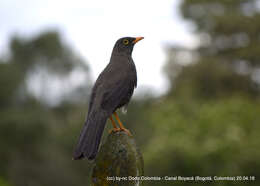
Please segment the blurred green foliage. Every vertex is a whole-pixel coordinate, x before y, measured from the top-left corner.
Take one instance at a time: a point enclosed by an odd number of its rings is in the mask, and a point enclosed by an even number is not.
[[[122,119],[135,138],[143,154],[145,167],[144,171],[146,176],[256,176],[257,180],[249,183],[253,185],[259,185],[260,169],[260,147],[259,133],[260,129],[259,82],[259,48],[260,44],[259,33],[260,28],[259,15],[259,10],[255,0],[182,0],[181,12],[185,19],[191,22],[194,27],[194,31],[200,39],[199,47],[192,49],[170,46],[168,50],[168,62],[165,68],[171,85],[166,95],[156,98],[147,96],[131,101],[127,115],[121,115]],[[87,75],[89,70],[85,62],[79,57],[63,42],[58,33],[54,32],[45,32],[35,37],[27,38],[15,36],[10,40],[9,58],[0,58],[0,154],[0,186],[22,186],[33,185],[37,186],[54,185],[89,185],[92,164],[87,161],[71,161],[72,153],[87,112],[87,100],[92,82],[88,78],[83,86],[71,91],[54,105],[50,105],[45,99],[37,98],[28,90],[28,79],[35,77],[30,75],[43,69],[50,77],[54,76],[62,80],[78,69],[83,69]],[[187,182],[175,181],[167,182],[147,181],[145,185],[187,185]],[[245,185],[245,182],[213,181],[205,184],[226,186],[235,185]],[[47,88],[42,87],[43,95],[49,96]],[[201,181],[193,184],[201,185]],[[107,129],[103,138],[107,136]],[[111,128],[110,123],[107,128]]]
[[[259,148],[260,144],[258,137],[260,128],[259,126],[260,120],[259,113],[260,111],[259,102],[244,100],[240,96],[228,99],[224,99],[220,101],[212,101],[201,103],[190,101],[187,104],[182,101],[170,100],[164,101],[151,107],[149,116],[152,123],[150,127],[156,132],[150,142],[144,147],[145,167],[145,173],[149,175],[171,176],[175,175],[186,176],[230,176],[247,175],[259,176],[260,164],[259,158],[260,154]],[[226,183],[212,182],[207,185],[244,185],[243,182]],[[186,185],[187,183],[179,181],[175,185]],[[162,185],[155,182],[151,185]],[[198,185],[202,185],[199,181]]]
[[[168,62],[165,69],[170,81],[171,89],[167,95],[154,102],[146,111],[149,127],[153,134],[150,141],[144,147],[145,173],[149,175],[174,176],[240,176],[238,175],[260,177],[260,143],[258,131],[260,132],[259,79],[254,78],[259,69],[260,59],[258,54],[260,44],[259,33],[260,25],[258,20],[260,11],[257,7],[257,1],[217,0],[210,1],[204,0],[193,1],[189,0],[183,0],[181,5],[182,15],[193,25],[194,31],[200,39],[199,45],[196,49],[183,48],[176,46],[168,47]],[[245,185],[245,182],[212,181],[214,182],[206,182],[207,185]],[[188,185],[185,181],[175,182],[148,182],[147,185]],[[259,180],[248,183],[252,185],[259,185]],[[191,182],[200,186],[202,182]]]
[[[28,79],[33,78],[32,74],[39,69],[43,69],[50,75],[54,75],[58,78],[64,78],[70,75],[70,73],[79,68],[84,69],[87,74],[89,69],[84,62],[67,46],[62,41],[58,33],[53,31],[49,31],[28,39],[16,36],[11,39],[9,57],[1,59],[0,70],[0,84],[1,88],[0,99],[0,176],[1,180],[0,185],[17,185],[21,186],[34,185],[68,185],[88,183],[85,178],[88,171],[88,165],[83,167],[80,163],[72,161],[72,150],[78,134],[80,127],[84,120],[86,108],[86,94],[80,94],[81,91],[86,91],[91,83],[90,81],[86,81],[82,88],[78,88],[65,96],[58,105],[52,106],[35,97],[28,89]],[[72,104],[71,101],[76,94],[81,104],[77,101]],[[42,89],[47,95],[49,90],[43,87]],[[51,84],[51,81],[46,82]]]
[[[4,180],[1,178],[0,179],[0,186],[10,186],[10,184],[9,184]]]

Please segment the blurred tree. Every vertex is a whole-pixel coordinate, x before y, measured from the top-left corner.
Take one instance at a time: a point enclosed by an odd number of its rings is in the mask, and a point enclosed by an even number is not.
[[[259,74],[260,62],[260,58],[258,54],[260,50],[260,41],[259,36],[260,22],[258,21],[260,17],[260,11],[257,5],[260,1],[250,0],[212,0],[214,1],[200,0],[196,1],[190,0],[184,0],[181,6],[182,14],[186,20],[190,20],[193,24],[194,30],[200,40],[199,46],[195,49],[185,49],[177,47],[173,47],[169,49],[169,62],[166,69],[171,79],[172,85],[179,93],[189,94],[204,99],[229,96],[235,94],[245,94],[250,97],[255,97],[259,95],[259,79],[255,78]],[[178,75],[178,79],[174,78]]]
[[[87,69],[87,67],[82,60],[75,56],[75,54],[62,42],[58,33],[54,31],[52,32],[46,32],[34,38],[26,39],[15,36],[12,38],[10,44],[11,56],[9,60],[16,65],[18,65],[21,70],[27,73],[31,70],[34,70],[35,66],[43,66],[48,69],[48,70],[60,75],[65,75],[76,67],[76,66],[81,65],[82,68]]]
[[[218,56],[218,60],[230,63],[237,65],[241,62],[243,62],[250,67],[260,66],[260,58],[258,54],[260,50],[259,30],[260,26],[259,17],[260,19],[259,0],[211,0],[213,1],[201,0],[196,1],[190,0],[184,0],[181,7],[182,9],[182,15],[187,19],[192,21],[195,25],[196,32],[199,33],[201,41],[200,53],[204,56]]]
[[[1,110],[7,107],[12,103],[16,92],[15,92],[21,82],[21,73],[18,68],[16,68],[14,64],[0,62],[0,85],[2,88],[1,87],[0,100],[0,108]]]
[[[237,176],[241,175],[248,176],[255,176],[256,180],[260,175],[260,151],[258,147],[260,143],[258,139],[258,132],[260,128],[258,124],[260,122],[259,111],[260,113],[259,100],[258,102],[243,99],[243,97],[234,97],[231,99],[224,99],[216,101],[209,101],[202,103],[193,100],[188,103],[182,100],[168,99],[155,103],[146,112],[150,122],[149,128],[153,131],[153,136],[143,148],[143,153],[145,165],[145,174],[151,176],[202,176],[219,176]],[[187,182],[183,181],[146,182],[147,185],[200,185],[204,184],[214,186],[245,185],[245,183],[256,186],[259,185],[259,179],[254,181],[212,181],[208,182],[196,181]]]
[[[260,130],[258,123],[260,122],[259,111],[259,90],[260,46],[259,32],[260,28],[259,15],[260,17],[259,1],[253,0],[183,0],[181,6],[181,12],[185,19],[191,21],[195,32],[200,40],[197,47],[192,49],[175,46],[170,46],[168,50],[168,62],[165,69],[171,83],[171,87],[167,95],[150,104],[144,111],[149,129],[153,135],[143,147],[145,167],[145,173],[149,175],[172,176],[176,175],[185,176],[233,176],[242,175],[260,177],[260,163],[259,136],[256,131]],[[203,183],[211,186],[220,185],[224,186],[235,185],[259,185],[259,179],[254,181],[235,182],[221,181],[215,181]],[[146,182],[147,185],[190,185],[186,181],[166,181],[164,182]],[[191,185],[201,185],[202,182],[193,181]]]
[[[170,75],[171,79],[171,84],[174,90],[170,94],[178,97],[197,99],[203,100],[220,98],[229,97],[236,95],[243,95],[247,97],[254,98],[259,97],[259,92],[258,83],[254,82],[249,74],[242,74],[238,73],[233,69],[214,58],[201,57],[198,62],[187,65],[181,66],[176,65],[174,61],[168,64],[167,70]]]
[[[83,122],[84,116],[79,114],[86,112],[86,95],[89,91],[89,87],[91,83],[88,73],[88,68],[85,62],[72,51],[62,40],[56,31],[42,33],[36,37],[26,38],[15,36],[11,39],[10,46],[9,57],[0,59],[0,88],[1,86],[0,98],[0,185],[26,186],[31,185],[41,186],[46,185],[71,185],[88,182],[85,178],[89,165],[82,166],[71,161],[71,154],[78,130]],[[76,87],[71,83],[67,81],[71,75],[79,72],[85,74],[84,84],[80,84]],[[55,79],[59,80],[62,92],[58,97],[62,97],[59,102],[51,103],[56,100],[52,98],[52,93],[53,89],[58,89],[57,84],[52,84]],[[31,91],[30,87],[40,87],[40,95]],[[62,86],[64,81],[66,86]],[[65,91],[66,94],[61,94]],[[73,134],[70,132],[74,130]]]
[[[51,92],[55,91],[52,87],[56,86],[55,90],[61,86],[61,90],[58,97],[65,99],[68,97],[67,101],[74,100],[73,96],[75,94],[74,90],[69,90],[73,85],[69,83],[68,79],[72,73],[77,72],[87,74],[88,69],[87,65],[62,42],[58,33],[53,31],[43,33],[39,36],[30,39],[26,39],[15,36],[10,40],[10,57],[7,62],[7,63],[12,65],[19,70],[20,74],[19,80],[25,84],[21,87],[19,89],[20,98],[25,99],[32,97],[32,95],[36,96],[42,103],[54,102],[56,100],[50,99]],[[86,88],[91,84],[90,77],[86,75],[85,79],[85,83],[78,87],[77,96],[77,100],[82,98],[87,95],[78,94],[79,90],[83,90],[87,93]],[[37,93],[29,91],[30,87],[34,90],[37,86]]]

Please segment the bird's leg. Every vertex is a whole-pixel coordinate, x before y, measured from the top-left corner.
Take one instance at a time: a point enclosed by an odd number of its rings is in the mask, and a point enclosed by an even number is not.
[[[117,127],[115,122],[114,121],[112,117],[112,115],[109,117],[113,126],[113,129],[110,130],[109,133],[113,132],[117,132],[120,131],[120,128]]]
[[[118,116],[116,112],[113,113],[119,125],[119,127],[121,131],[125,131],[129,136],[133,136],[132,135],[129,130],[124,127]]]

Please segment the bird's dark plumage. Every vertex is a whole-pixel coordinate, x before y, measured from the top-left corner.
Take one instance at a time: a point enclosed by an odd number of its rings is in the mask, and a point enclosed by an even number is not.
[[[137,85],[137,77],[135,65],[133,60],[131,56],[133,48],[136,42],[144,38],[141,37],[135,38],[130,37],[126,37],[118,40],[115,45],[113,49],[109,64],[106,67],[99,76],[95,83],[91,94],[90,101],[87,118],[84,125],[80,135],[78,143],[74,153],[74,159],[80,159],[86,157],[90,160],[95,158],[98,151],[99,146],[107,118],[114,112],[119,108],[127,104],[130,100],[133,93],[134,89]]]

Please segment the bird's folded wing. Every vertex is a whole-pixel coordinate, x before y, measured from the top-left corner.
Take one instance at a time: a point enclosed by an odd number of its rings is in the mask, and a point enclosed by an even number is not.
[[[133,93],[134,87],[135,89],[135,85],[134,81],[118,81],[118,82],[108,89],[103,96],[102,102],[101,104],[102,108],[111,110],[113,111],[119,107],[124,102],[128,99],[130,99]]]

